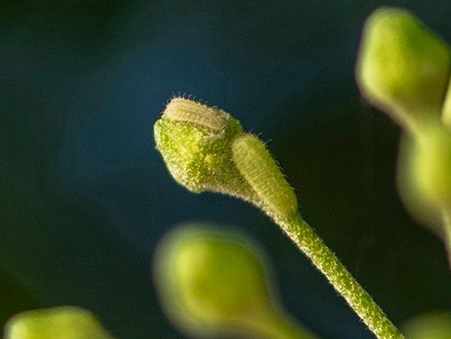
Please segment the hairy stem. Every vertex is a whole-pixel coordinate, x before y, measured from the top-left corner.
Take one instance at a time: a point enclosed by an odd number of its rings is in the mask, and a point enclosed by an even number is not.
[[[322,272],[333,286],[343,297],[355,312],[378,339],[402,339],[404,337],[388,318],[379,306],[374,301],[365,289],[359,284],[336,256],[324,243],[321,239],[305,221],[299,216],[287,221],[277,220],[280,225],[289,237],[292,239],[299,249],[307,255],[315,266]]]

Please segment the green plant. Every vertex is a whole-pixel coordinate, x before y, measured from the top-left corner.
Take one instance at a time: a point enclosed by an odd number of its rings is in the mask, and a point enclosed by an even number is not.
[[[365,25],[356,70],[357,81],[364,97],[371,103],[388,114],[402,129],[398,178],[400,193],[410,211],[443,239],[451,260],[451,109],[451,97],[449,84],[451,71],[451,54],[448,45],[428,31],[410,12],[393,8],[382,8],[372,14]],[[263,142],[254,135],[244,132],[240,122],[224,111],[183,98],[174,98],[155,125],[155,141],[173,178],[192,192],[213,191],[237,197],[254,204],[270,217],[312,261],[378,338],[396,339],[405,337],[390,321],[385,314],[302,217],[299,213],[295,194]],[[211,235],[187,238],[185,229],[165,244],[156,263],[160,288],[168,295],[162,304],[190,323],[195,318],[199,333],[229,326],[249,329],[274,338],[283,333],[286,338],[310,338],[314,336],[275,311],[270,297],[271,291],[264,283],[264,271],[257,257],[241,244],[230,242],[216,234],[213,243]],[[62,337],[71,332],[75,338],[110,338],[92,315],[73,308],[27,312],[11,319],[6,328],[6,338],[17,339]],[[413,339],[439,339],[451,337],[450,313],[435,313],[421,316],[411,320],[403,328],[407,337]],[[231,306],[236,288],[242,292],[248,308]],[[193,295],[192,286],[198,284],[215,287]],[[179,293],[184,301],[178,305],[172,305],[170,293]],[[224,278],[222,268],[236,269],[234,275]],[[256,322],[245,321],[250,314]],[[192,313],[189,318],[183,312]],[[260,326],[266,322],[271,326]]]
[[[156,144],[175,180],[193,192],[213,191],[233,195],[250,202],[260,208],[278,224],[297,246],[327,278],[334,287],[345,299],[370,329],[380,338],[402,338],[402,336],[371,297],[357,282],[333,253],[303,219],[297,209],[297,201],[294,193],[262,141],[255,136],[244,132],[239,122],[225,112],[184,98],[175,98],[168,105],[161,119],[157,121],[154,128]]]
[[[369,102],[383,110],[399,124],[402,130],[398,179],[400,193],[412,213],[442,237],[450,255],[451,245],[451,146],[449,85],[451,68],[451,51],[448,45],[423,26],[409,11],[391,8],[382,8],[374,13],[368,20],[364,30],[359,59],[356,69],[357,81],[362,92]]]
[[[369,295],[352,276],[339,260],[298,213],[296,197],[265,145],[256,136],[244,132],[239,122],[224,111],[183,98],[173,98],[154,128],[156,144],[175,180],[193,192],[213,191],[239,197],[254,204],[268,215],[293,241],[299,249],[305,253],[378,338],[404,338]],[[443,102],[449,80],[451,58],[448,46],[430,32],[407,11],[391,8],[381,8],[371,15],[366,24],[356,70],[357,79],[363,94],[371,102],[388,113],[401,125],[412,142],[403,149],[408,170],[403,171],[406,167],[400,166],[400,176],[406,178],[408,192],[416,191],[418,200],[427,205],[430,210],[442,213],[445,226],[442,231],[449,240],[451,205],[451,136],[446,125],[440,121],[440,114],[443,108],[443,120],[447,123],[449,114]]]

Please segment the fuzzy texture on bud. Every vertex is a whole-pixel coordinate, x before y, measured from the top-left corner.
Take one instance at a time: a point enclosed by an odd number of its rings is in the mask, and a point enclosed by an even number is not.
[[[243,132],[240,123],[226,112],[183,98],[175,98],[167,106],[160,120],[155,123],[154,131],[156,146],[163,158],[170,173],[176,181],[191,191],[197,193],[208,191],[218,192],[242,197],[249,201],[250,189],[241,178],[237,170],[233,165],[230,144],[237,135]]]
[[[191,191],[198,193],[206,191],[211,191],[227,194],[241,198],[254,204],[274,219],[283,220],[294,218],[298,213],[296,196],[286,180],[276,162],[263,143],[256,136],[244,132],[239,121],[220,109],[215,108],[183,98],[175,98],[167,106],[160,120],[155,123],[154,130],[156,145],[164,160],[170,173],[176,181]]]

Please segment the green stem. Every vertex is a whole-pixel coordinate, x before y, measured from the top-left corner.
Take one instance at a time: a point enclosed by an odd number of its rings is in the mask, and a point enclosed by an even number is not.
[[[297,246],[302,251],[309,257],[312,262],[326,277],[333,286],[343,297],[355,312],[367,326],[375,335],[378,339],[402,339],[404,337],[388,318],[379,306],[374,301],[365,289],[359,284],[336,256],[324,243],[321,239],[305,221],[299,216],[286,221],[278,219],[276,221]]]

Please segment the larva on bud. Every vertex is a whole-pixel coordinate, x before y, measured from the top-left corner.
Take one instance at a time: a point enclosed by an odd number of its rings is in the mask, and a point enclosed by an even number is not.
[[[178,97],[171,100],[167,106],[163,114],[163,118],[167,118],[174,121],[181,121],[191,123],[208,128],[216,132],[220,132],[224,130],[230,115],[224,111],[217,108],[207,106],[201,103],[180,97]]]
[[[264,210],[270,216],[277,219],[288,219],[297,215],[297,200],[295,195],[275,161],[262,142],[252,134],[245,134],[239,122],[223,110],[205,105],[185,98],[174,98],[168,104],[161,119],[154,126],[156,144],[165,161],[170,172],[175,180],[193,192],[214,191],[240,197],[253,203]]]
[[[297,199],[293,191],[272,156],[266,148],[263,142],[252,134],[242,134],[233,140],[232,149],[232,154],[235,165],[241,174],[252,188],[258,197],[257,204],[261,204],[268,214],[278,218],[289,218],[297,215],[298,211]]]

